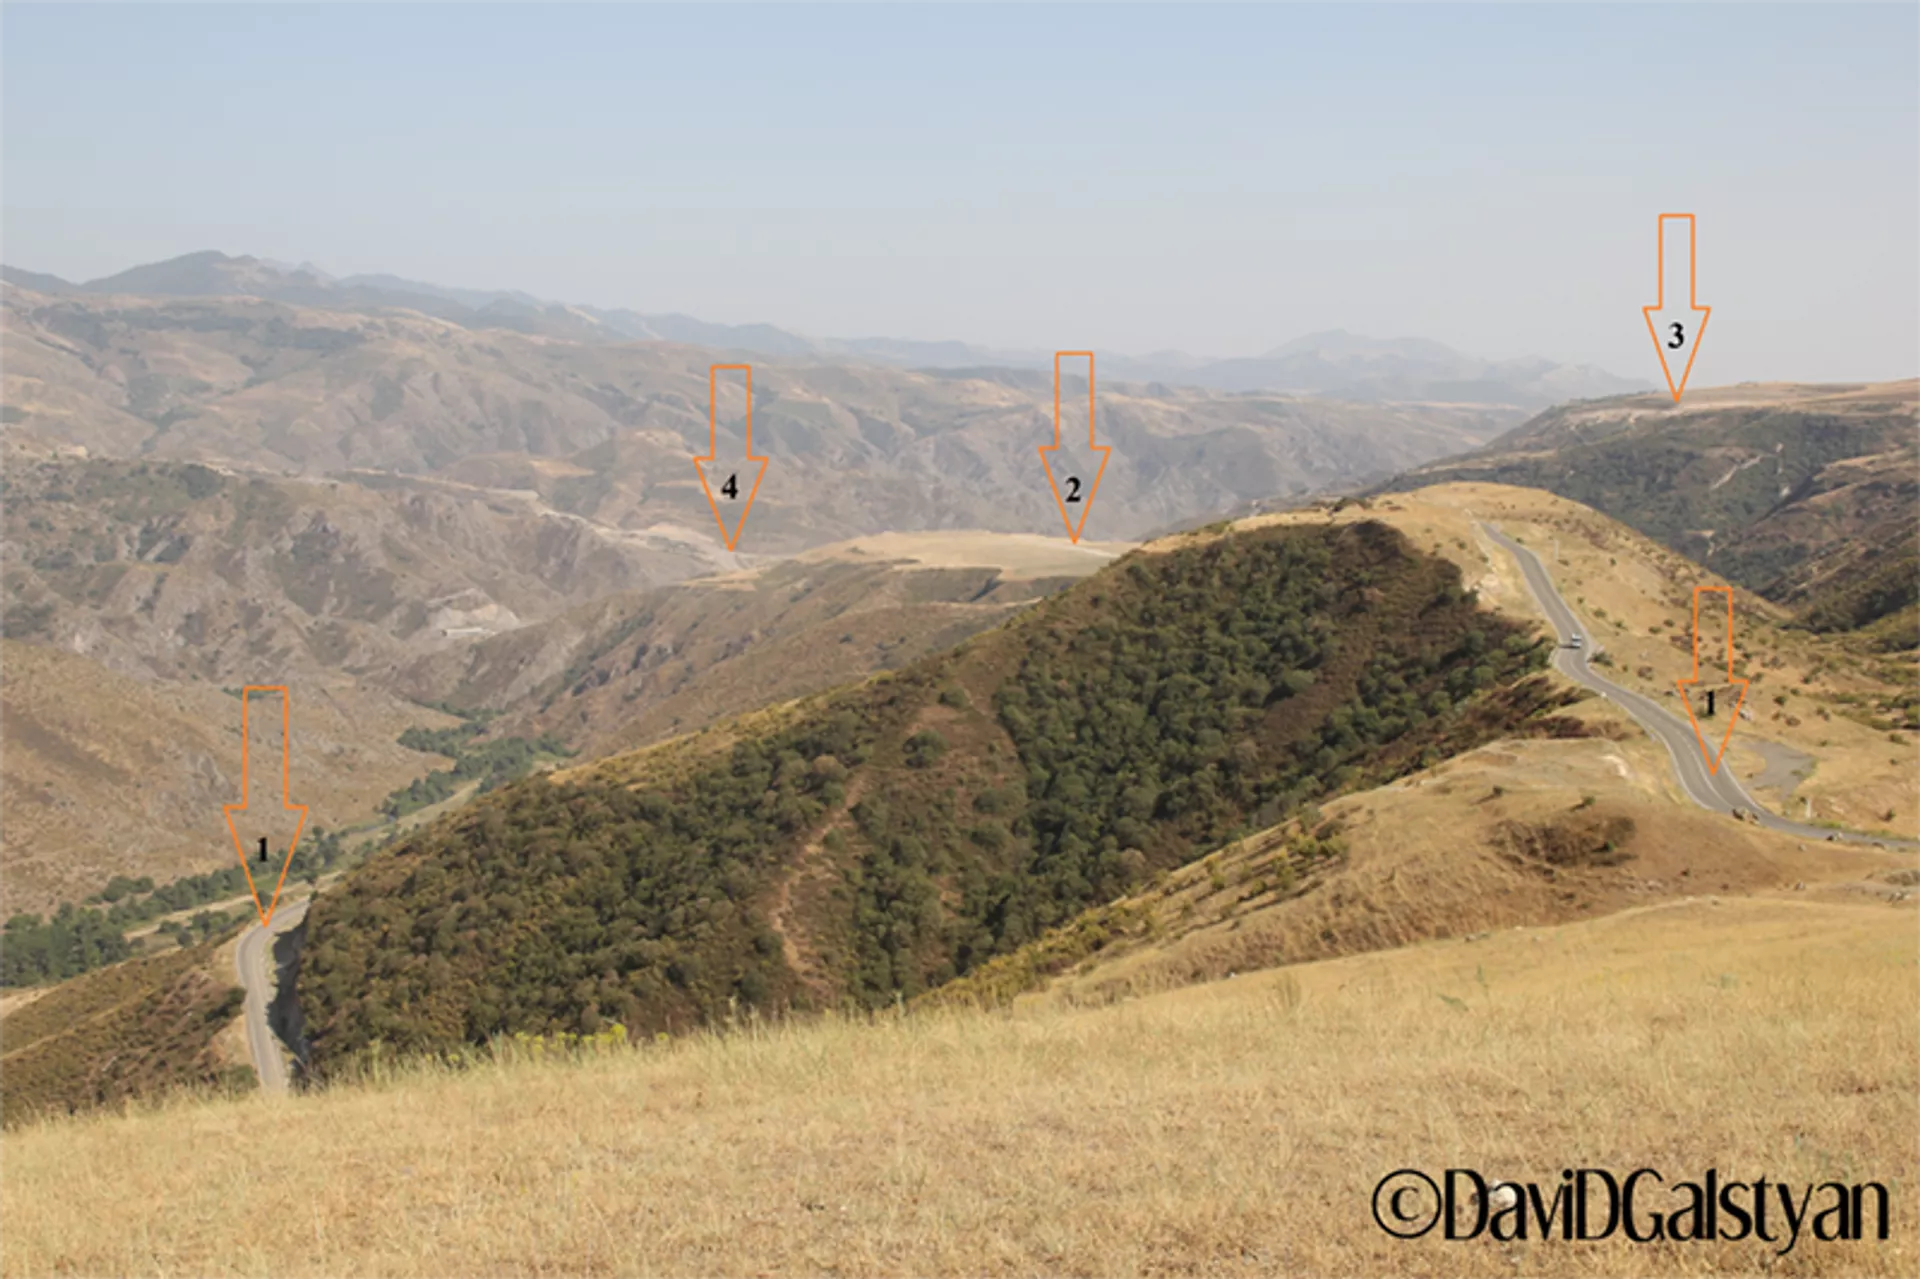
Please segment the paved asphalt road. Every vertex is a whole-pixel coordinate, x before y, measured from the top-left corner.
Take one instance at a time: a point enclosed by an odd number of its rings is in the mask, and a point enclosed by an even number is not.
[[[1588,635],[1555,587],[1537,555],[1485,522],[1478,525],[1492,540],[1515,556],[1530,590],[1556,630],[1560,643],[1553,660],[1555,668],[1571,679],[1613,701],[1666,747],[1683,790],[1699,805],[1726,814],[1738,809],[1754,815],[1763,826],[1805,838],[1823,839],[1836,835],[1843,840],[1892,846],[1908,842],[1790,821],[1769,812],[1748,794],[1727,764],[1716,773],[1709,771],[1692,724],[1671,714],[1653,699],[1614,683],[1592,669],[1588,662],[1593,650],[1568,648],[1567,641],[1575,634]]]
[[[289,1085],[281,1044],[270,1027],[268,1012],[275,988],[271,939],[298,925],[304,919],[309,903],[303,900],[284,904],[274,912],[270,928],[254,924],[242,936],[236,951],[236,970],[245,991],[244,1018],[249,1049],[262,1090],[269,1093],[284,1093]]]

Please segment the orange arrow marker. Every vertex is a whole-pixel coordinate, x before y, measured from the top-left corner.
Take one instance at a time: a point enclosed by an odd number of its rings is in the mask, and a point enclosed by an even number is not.
[[[1053,444],[1038,446],[1038,451],[1070,539],[1076,544],[1081,536],[1112,447],[1097,445],[1095,424],[1094,353],[1090,351],[1057,351],[1054,358],[1054,381]],[[1063,357],[1084,357],[1088,360],[1087,446],[1090,453],[1098,456],[1097,464],[1090,458],[1079,459],[1085,467],[1076,466],[1067,459],[1051,456],[1062,448],[1061,421],[1061,361]],[[1067,474],[1056,476],[1054,463],[1060,461]],[[1082,470],[1092,470],[1090,483]]]
[[[1751,680],[1734,676],[1733,592],[1730,586],[1695,586],[1693,593],[1693,674],[1691,678],[1676,681],[1705,760],[1711,772],[1717,774],[1738,719]],[[1717,751],[1711,751],[1691,701],[1690,688],[1700,682],[1700,598],[1703,593],[1725,593],[1727,600],[1727,683],[1738,686],[1738,696],[1727,717],[1727,725]]]
[[[1658,302],[1642,309],[1674,402],[1681,400],[1711,309],[1697,304],[1695,257],[1696,239],[1695,216],[1690,213],[1660,214],[1658,222]],[[1684,287],[1686,302],[1682,307],[1679,296]],[[1667,306],[1670,293],[1674,301],[1671,309]]]
[[[752,377],[750,365],[710,365],[710,444],[708,453],[692,459],[728,550],[734,550],[770,459],[752,454]],[[729,463],[713,467],[719,483],[709,483],[707,467],[718,458],[717,395],[717,374],[723,370],[744,372],[746,376],[745,463]],[[729,531],[728,516],[733,516],[733,527]],[[751,484],[743,482],[751,472]]]
[[[290,788],[290,727],[291,707],[290,690],[285,686],[249,686],[242,689],[242,803],[223,805],[223,811],[262,925],[268,924],[277,905],[307,814],[307,806],[292,802]],[[284,812],[297,814],[293,835],[289,841],[271,900],[262,906],[258,885],[254,878],[246,845],[236,815],[248,813],[252,793],[250,783],[250,714],[251,696],[256,693],[280,693],[282,701],[281,807]],[[273,814],[255,814],[250,826],[270,820]],[[267,840],[262,836],[261,847],[265,852]]]

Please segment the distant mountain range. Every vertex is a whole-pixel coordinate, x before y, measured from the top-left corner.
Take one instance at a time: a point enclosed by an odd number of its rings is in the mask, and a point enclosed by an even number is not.
[[[40,293],[188,297],[252,296],[297,305],[363,313],[398,308],[442,318],[471,329],[501,329],[581,341],[669,341],[768,356],[847,360],[924,369],[1049,368],[1052,353],[1040,350],[1001,350],[958,341],[921,341],[889,338],[821,339],[766,324],[720,325],[681,314],[654,314],[551,302],[523,292],[453,288],[380,273],[335,277],[310,264],[291,265],[204,250],[82,283],[11,267],[0,267],[0,279]],[[1590,365],[1566,365],[1535,357],[1491,362],[1418,337],[1383,340],[1332,330],[1304,336],[1253,358],[1211,359],[1175,351],[1103,356],[1102,375],[1119,381],[1155,382],[1228,392],[1281,391],[1364,401],[1433,401],[1536,409],[1573,399],[1595,398],[1651,388],[1649,381],[1625,379]]]
[[[90,457],[188,462],[277,476],[432,480],[469,501],[505,489],[567,516],[692,548],[707,563],[727,562],[692,459],[709,443],[708,366],[740,352],[675,342],[587,339],[468,326],[406,309],[345,310],[251,297],[86,292],[56,295],[9,285],[0,301],[6,444],[41,458],[83,449]],[[779,554],[877,532],[964,528],[1043,533],[1063,528],[1034,447],[1049,437],[1052,380],[1042,369],[914,369],[845,357],[752,355],[756,441],[774,460],[754,503],[751,554]],[[1477,447],[1524,420],[1528,411],[1507,405],[1370,402],[1121,383],[1101,379],[1100,433],[1115,450],[1101,485],[1092,536],[1122,539],[1170,523],[1197,520],[1246,501],[1356,487],[1431,460]],[[261,268],[212,262],[216,276],[253,287]],[[181,269],[172,283],[208,282],[206,263]],[[130,281],[150,290],[170,283],[147,272]]]

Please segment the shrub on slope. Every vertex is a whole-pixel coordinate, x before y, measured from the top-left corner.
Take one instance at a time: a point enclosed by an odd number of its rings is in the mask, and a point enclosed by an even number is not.
[[[204,945],[131,960],[62,982],[0,1019],[0,1076],[4,1077],[0,1109],[7,1126],[40,1115],[79,1112],[177,1088],[219,1086],[244,1091],[255,1086],[251,1067],[224,1062],[213,1041],[239,1014],[245,993],[214,973],[219,961],[217,944]]]

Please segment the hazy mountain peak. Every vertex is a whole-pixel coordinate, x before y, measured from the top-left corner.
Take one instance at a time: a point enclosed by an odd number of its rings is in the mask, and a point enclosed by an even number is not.
[[[290,283],[302,283],[296,277],[250,256],[231,256],[216,250],[201,250],[152,264],[133,267],[117,274],[88,281],[80,287],[88,292],[173,296],[248,295],[271,296]],[[306,281],[310,288],[319,281]]]

